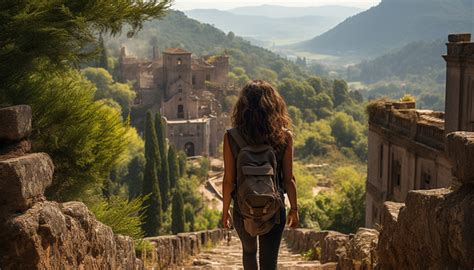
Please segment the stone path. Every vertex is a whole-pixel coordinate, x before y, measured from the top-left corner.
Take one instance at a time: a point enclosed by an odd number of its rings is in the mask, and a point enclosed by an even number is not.
[[[203,251],[202,253],[188,260],[185,266],[180,266],[176,268],[181,270],[202,269],[228,270],[243,269],[241,260],[242,252],[240,240],[236,236],[232,236],[232,239],[228,245],[227,242],[222,242],[222,244],[208,250]],[[293,254],[288,248],[285,241],[282,241],[279,257],[278,269],[283,270],[313,269],[318,270],[336,270],[336,263],[329,263],[321,265],[319,261],[310,261],[306,260],[299,254]]]

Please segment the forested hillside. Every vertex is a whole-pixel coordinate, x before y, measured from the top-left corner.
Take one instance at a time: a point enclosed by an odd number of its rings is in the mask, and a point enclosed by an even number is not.
[[[279,77],[295,77],[302,76],[303,72],[299,67],[266,49],[252,45],[247,41],[231,32],[227,34],[220,30],[208,24],[201,23],[195,20],[188,18],[183,12],[171,10],[163,20],[147,22],[139,33],[131,39],[127,38],[125,34],[108,41],[108,47],[117,57],[119,48],[123,43],[133,53],[142,58],[150,58],[152,53],[151,47],[156,46],[162,50],[171,47],[180,47],[192,52],[196,55],[202,55],[222,53],[227,52],[231,57],[231,65],[235,67],[243,67],[250,77],[255,77],[261,68],[268,68],[273,70],[277,73]]]
[[[419,81],[420,77],[424,79],[443,83],[445,79],[445,62],[441,56],[446,53],[446,41],[442,40],[437,40],[433,42],[425,42],[423,41],[410,43],[402,48],[386,54],[369,61],[365,61],[357,65],[348,68],[348,79],[351,81],[361,81],[365,83],[373,83],[384,80],[394,80],[392,79],[404,80]]]
[[[411,94],[418,100],[417,105],[421,108],[440,110],[444,110],[444,96],[446,69],[446,64],[442,57],[446,52],[446,41],[440,39],[432,42],[414,42],[407,45],[402,48],[386,54],[369,61],[365,61],[357,65],[348,67],[347,70],[347,79],[350,81],[355,81],[363,83],[368,90],[366,94],[369,98],[386,97],[397,99],[406,94]]]
[[[383,0],[379,5],[348,19],[329,31],[311,40],[296,45],[297,49],[309,51],[316,53],[347,55],[367,55],[372,56],[381,54],[391,49],[398,48],[414,41],[439,39],[445,37],[447,33],[458,32],[473,32],[474,28],[473,19],[473,0]]]
[[[321,16],[328,17],[339,18],[343,19],[358,13],[362,11],[362,9],[355,7],[332,5],[317,6],[295,7],[283,6],[277,5],[263,4],[265,5],[253,6],[249,6],[234,8],[228,11],[236,14],[245,15],[249,15],[264,16],[272,18],[287,18],[291,17],[312,16]]]
[[[245,38],[249,38],[261,41],[266,43],[268,47],[275,45],[289,44],[309,39],[330,29],[336,25],[344,19],[339,16],[335,17],[331,17],[326,15],[311,15],[275,18],[259,15],[234,14],[233,12],[214,9],[195,9],[184,12],[190,17],[202,22],[211,24],[225,31],[232,31]]]

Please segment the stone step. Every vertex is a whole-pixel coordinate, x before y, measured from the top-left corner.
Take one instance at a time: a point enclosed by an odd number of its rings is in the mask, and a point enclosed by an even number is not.
[[[189,259],[187,261],[184,265],[175,267],[174,269],[186,270],[191,269],[231,270],[238,269],[243,269],[242,264],[242,249],[240,240],[234,236],[230,242],[223,242],[219,245],[209,250],[205,250],[200,254]],[[308,261],[300,254],[295,254],[290,251],[284,239],[281,244],[278,262],[278,269],[283,270],[313,269],[318,270],[335,270],[337,265],[336,263],[332,263],[322,264],[318,261]]]

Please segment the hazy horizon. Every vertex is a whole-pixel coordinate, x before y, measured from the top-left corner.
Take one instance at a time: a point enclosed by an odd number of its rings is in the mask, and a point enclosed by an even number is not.
[[[333,0],[311,1],[307,0],[291,1],[282,1],[260,0],[243,0],[239,1],[231,0],[219,0],[221,1],[213,0],[176,0],[171,8],[183,11],[194,9],[206,9],[211,8],[223,10],[233,9],[233,8],[249,6],[270,5],[274,5],[294,7],[320,6],[331,5],[336,5],[361,8],[366,9],[379,4],[382,0],[360,0],[356,1],[354,0],[350,1],[346,0]]]

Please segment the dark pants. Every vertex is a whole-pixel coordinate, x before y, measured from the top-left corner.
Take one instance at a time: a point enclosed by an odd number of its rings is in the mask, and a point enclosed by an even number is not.
[[[257,239],[258,237],[259,253],[259,264],[261,270],[273,270],[277,269],[277,263],[280,244],[286,221],[286,212],[283,206],[280,212],[280,224],[275,224],[271,231],[264,235],[254,237],[245,231],[242,217],[234,207],[233,218],[234,226],[242,243],[243,253],[243,265],[245,270],[255,270],[259,269],[257,263]]]

